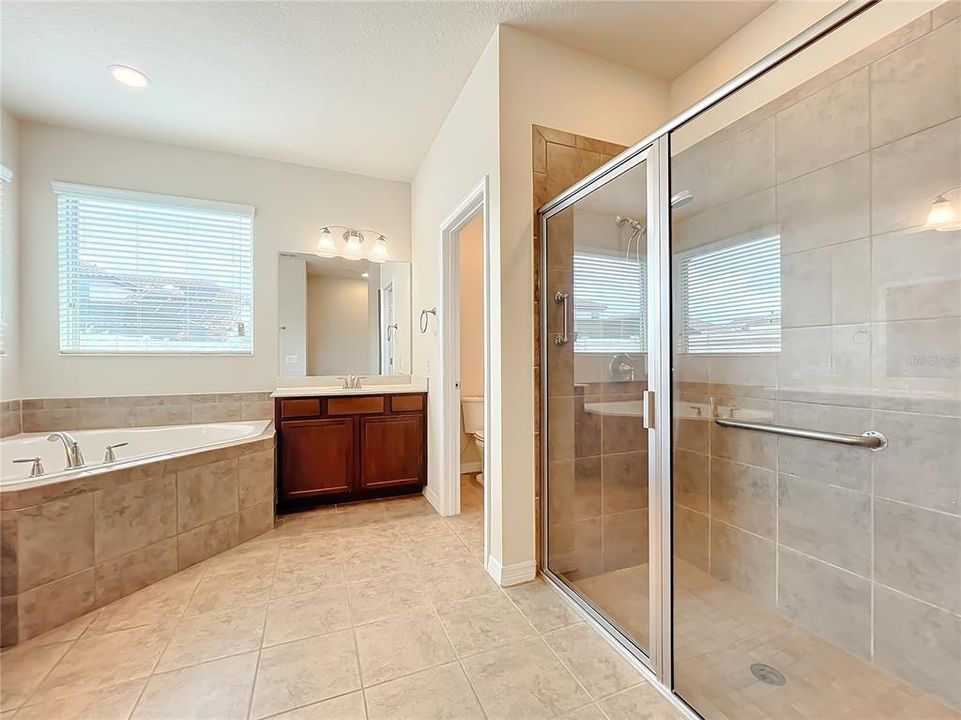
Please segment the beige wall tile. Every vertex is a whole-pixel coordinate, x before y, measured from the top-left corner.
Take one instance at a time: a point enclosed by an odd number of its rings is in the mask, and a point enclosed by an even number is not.
[[[687,562],[704,571],[709,572],[710,524],[708,515],[694,511],[682,506],[675,505],[674,512],[673,537],[674,544],[673,550],[676,557]]]
[[[550,430],[549,437],[547,438],[549,459],[553,460],[574,458],[574,397],[552,397],[547,400],[548,406],[548,419]]]
[[[871,127],[872,145],[877,146],[954,118],[961,116],[961,83],[956,82],[961,73],[961,22],[953,21],[877,61],[871,68]]]
[[[711,462],[711,516],[729,525],[772,539],[775,535],[776,513],[776,473],[771,470],[715,458]]]
[[[274,502],[271,500],[251,507],[242,509],[239,513],[238,542],[244,542],[269,531],[274,528]]]
[[[776,221],[776,192],[772,188],[724,205],[708,208],[702,212],[675,223],[672,228],[672,247],[675,252],[708,244],[720,240],[749,233],[760,233],[774,228]]]
[[[648,562],[649,531],[648,510],[644,509],[605,515],[602,518],[603,559],[605,572],[631,567]]]
[[[681,450],[675,450],[674,459],[673,497],[676,504],[701,512],[707,512],[709,508],[709,486],[710,480],[709,457],[703,454]],[[700,424],[707,427],[707,423],[701,422]]]
[[[782,474],[778,483],[778,539],[779,543],[865,577],[871,577],[871,535],[872,509],[870,495],[840,488],[820,482]]]
[[[961,665],[961,618],[885,588],[878,586],[875,591],[874,610],[874,661],[893,675],[905,680],[922,691],[931,693],[956,707],[961,707],[961,683],[958,683],[957,670]]]
[[[238,462],[235,458],[182,471],[177,474],[178,524],[178,530],[182,532],[238,511]]]
[[[785,616],[861,658],[869,658],[871,651],[871,582],[865,579],[781,547],[779,551],[778,608]]]
[[[19,624],[18,643],[31,638],[88,612],[95,606],[95,586],[94,569],[90,568],[81,572],[39,586],[20,594],[18,602],[18,620]]]
[[[956,613],[961,609],[961,518],[884,500],[876,500],[874,514],[875,579],[882,584]]]
[[[883,389],[899,388],[911,391],[936,391],[944,395],[957,397],[957,389],[961,380],[961,325],[956,318],[940,318],[931,320],[917,320],[875,324],[872,328],[872,334],[875,341],[873,349],[874,386]]]
[[[128,482],[106,490],[97,491],[94,495],[96,534],[96,559],[99,564],[137,549],[175,535],[177,530],[177,494],[176,475],[165,474],[138,481]]]
[[[961,13],[961,2],[958,0],[949,0],[940,5],[932,11],[932,26],[936,28],[958,17]]]
[[[943,317],[956,317],[961,314],[961,231],[949,232],[928,231],[924,232],[897,233],[875,237],[873,243],[873,316],[876,321],[889,321]]]
[[[715,520],[711,521],[711,574],[720,579],[729,581],[739,590],[766,606],[773,606],[775,599],[775,547],[773,542]]]
[[[608,455],[602,457],[603,512],[609,514],[648,507],[648,454],[639,452]]]
[[[19,569],[19,588],[21,592],[92,567],[94,563],[94,505],[92,493],[85,493],[71,498],[49,502],[19,511],[17,519],[18,535],[17,553]]]
[[[862,69],[815,93],[777,114],[777,178],[779,183],[869,150],[869,71]]]
[[[63,408],[59,409],[24,409],[22,413],[22,432],[43,432],[76,427],[78,415],[77,410],[72,408]]]
[[[871,242],[865,239],[800,253],[782,256],[782,327],[794,327],[865,322],[871,320]]]
[[[125,596],[177,572],[177,537],[170,537],[163,540],[101,563],[96,565],[96,605],[101,606]]]
[[[814,389],[825,393],[825,401],[834,404],[858,404],[858,398],[844,392],[863,389],[870,375],[871,359],[871,330],[869,325],[844,325],[836,326],[787,329],[782,331],[782,348],[778,360],[778,380],[780,397],[790,399],[790,389]]]
[[[274,497],[274,450],[267,450],[240,456],[238,461],[239,503],[240,508],[245,508],[265,502],[272,501]]]
[[[740,132],[713,148],[709,161],[708,196],[711,206],[716,206],[753,195],[757,192],[775,186],[775,124],[773,118],[769,118]]]
[[[216,402],[218,403],[199,403],[190,405],[190,423],[210,423],[240,421],[243,420],[242,403]]]
[[[184,569],[236,545],[239,540],[239,515],[235,513],[177,535],[178,545],[178,569]]]
[[[168,404],[153,406],[140,406],[136,408],[136,425],[140,427],[151,426],[182,425],[190,423],[190,404],[184,404],[180,405]]]

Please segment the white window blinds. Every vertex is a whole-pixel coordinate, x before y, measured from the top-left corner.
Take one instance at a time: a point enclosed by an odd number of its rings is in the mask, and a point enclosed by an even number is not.
[[[574,352],[586,353],[646,352],[646,265],[620,256],[596,252],[574,252],[573,264]]]
[[[253,232],[253,207],[54,182],[58,200],[60,309],[60,347],[62,353],[121,354],[205,353],[252,354]]]
[[[698,248],[679,256],[680,352],[692,354],[767,353],[780,351],[781,307],[780,236],[774,235],[739,242]]]

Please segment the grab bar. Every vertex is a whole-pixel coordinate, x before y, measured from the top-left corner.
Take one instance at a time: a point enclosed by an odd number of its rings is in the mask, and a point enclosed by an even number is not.
[[[746,422],[731,420],[715,417],[714,422],[722,427],[737,428],[788,436],[822,441],[858,447],[863,447],[876,451],[884,449],[887,445],[887,439],[882,433],[875,431],[867,431],[860,435],[852,435],[761,423]]]
[[[555,303],[563,305],[563,318],[562,333],[555,335],[554,340],[555,344],[559,346],[569,343],[568,320],[568,302],[569,294],[564,292],[559,291],[555,293],[554,299]]]

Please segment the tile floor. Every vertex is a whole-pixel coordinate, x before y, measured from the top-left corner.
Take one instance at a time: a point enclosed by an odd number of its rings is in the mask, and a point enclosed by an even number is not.
[[[373,720],[567,718],[582,720],[632,720],[677,718],[671,706],[541,580],[502,591],[482,569],[482,500],[479,485],[464,482],[464,512],[455,518],[442,519],[419,497],[323,509],[285,518],[272,532],[0,654],[0,718],[23,720],[171,720],[206,719]]]
[[[680,560],[675,560],[675,683],[681,695],[711,720],[750,720],[765,718],[828,720],[961,720],[960,713],[768,610],[761,608],[729,585]],[[572,581],[577,590],[608,614],[620,628],[646,646],[649,632],[648,572],[645,564]],[[767,686],[749,672],[752,663],[768,663],[784,674],[788,682],[782,687]]]

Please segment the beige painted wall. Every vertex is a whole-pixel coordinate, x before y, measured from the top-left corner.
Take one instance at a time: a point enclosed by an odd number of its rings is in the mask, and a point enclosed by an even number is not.
[[[459,233],[460,265],[460,348],[461,352],[460,367],[461,392],[462,396],[480,396],[484,395],[483,274],[483,216],[479,214]]]
[[[303,256],[280,256],[278,262],[278,359],[279,375],[290,377],[304,376],[307,372],[307,283],[306,262]]]
[[[4,110],[0,116],[0,162],[13,173],[13,179],[4,188],[2,263],[2,299],[5,342],[5,352],[0,357],[0,400],[20,398],[19,295],[19,273],[20,247],[18,231],[18,199],[20,182],[19,141],[19,120]]]
[[[32,279],[21,291],[21,321],[33,329],[22,337],[21,353],[31,361],[23,366],[19,393],[26,397],[44,397],[266,390],[274,387],[277,374],[277,314],[278,250],[313,251],[320,226],[333,222],[380,230],[389,238],[392,259],[410,260],[410,184],[339,172],[23,122],[20,131],[22,275]],[[50,185],[58,180],[250,204],[255,206],[254,355],[243,357],[88,357],[59,355],[58,328],[56,200]]]
[[[312,376],[372,373],[371,366],[376,367],[377,359],[370,356],[369,320],[368,316],[369,300],[368,283],[366,279],[323,275],[307,275],[307,373]]]

